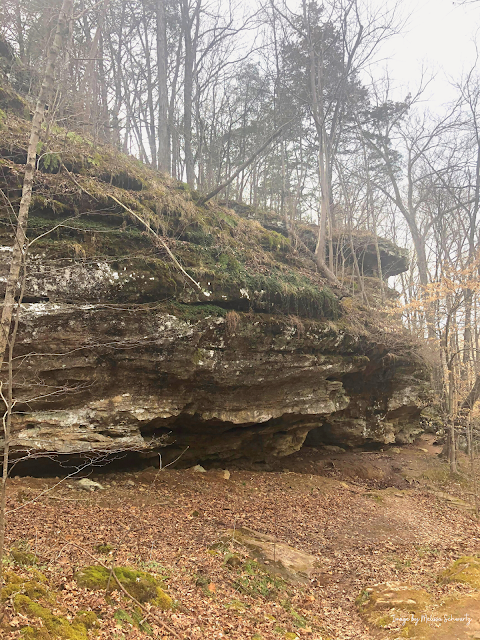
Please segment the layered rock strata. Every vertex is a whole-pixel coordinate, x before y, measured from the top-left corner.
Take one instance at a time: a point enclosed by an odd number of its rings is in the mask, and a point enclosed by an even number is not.
[[[73,305],[42,302],[23,305],[20,323],[22,341],[16,353],[15,394],[18,400],[14,422],[15,436],[14,449],[72,453],[91,450],[161,451],[166,462],[184,451],[182,462],[244,458],[263,461],[271,456],[283,456],[300,449],[307,437],[310,444],[330,443],[344,446],[377,445],[409,441],[420,432],[418,418],[423,402],[423,370],[407,358],[389,357],[386,348],[348,331],[340,322],[295,320],[264,314],[229,313],[216,316],[211,307],[202,305],[189,309],[195,317],[180,317],[150,305],[132,309],[111,308],[107,305]]]

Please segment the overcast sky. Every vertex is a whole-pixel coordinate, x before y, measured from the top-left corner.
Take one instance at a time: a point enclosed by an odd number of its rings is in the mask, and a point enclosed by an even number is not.
[[[449,77],[458,79],[464,71],[469,69],[475,60],[475,48],[473,42],[476,38],[480,45],[480,1],[473,4],[460,6],[449,0],[401,0],[401,11],[404,16],[410,16],[402,34],[394,38],[384,46],[382,54],[388,58],[383,65],[388,67],[389,74],[395,85],[408,87],[413,93],[418,84],[421,73],[422,62],[432,72],[436,72],[436,79],[429,87],[428,92],[432,109],[454,97],[449,84]],[[400,87],[395,98],[401,98],[408,92]],[[384,6],[395,0],[376,0]]]

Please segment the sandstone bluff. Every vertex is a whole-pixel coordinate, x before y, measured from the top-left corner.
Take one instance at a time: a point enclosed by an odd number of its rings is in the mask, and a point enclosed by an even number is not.
[[[182,464],[239,459],[260,460],[291,454],[305,444],[334,444],[348,447],[410,442],[420,431],[419,414],[426,401],[426,370],[408,336],[372,306],[378,293],[372,237],[357,235],[354,248],[362,258],[372,307],[366,307],[326,286],[307,253],[315,230],[308,226],[301,230],[303,243],[291,242],[283,223],[241,206],[196,205],[196,193],[126,157],[60,129],[51,133],[50,149],[63,148],[62,163],[53,151],[48,163],[42,162],[30,217],[29,237],[31,244],[14,363],[16,409],[13,451],[43,451],[67,453],[101,450],[135,450],[148,457],[161,452],[165,463],[183,452]],[[1,185],[13,203],[19,198],[24,164],[28,123],[12,115],[9,127],[0,131]],[[384,275],[393,275],[407,268],[406,255],[388,241],[379,242]],[[1,282],[5,281],[11,244],[8,207],[3,208],[0,242]],[[164,238],[190,276],[200,284],[196,289],[173,265],[158,237]],[[355,285],[348,273],[350,242],[344,251],[346,282],[352,292]]]

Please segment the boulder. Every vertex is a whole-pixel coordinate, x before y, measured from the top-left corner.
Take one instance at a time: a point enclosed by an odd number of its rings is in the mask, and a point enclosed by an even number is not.
[[[472,556],[463,556],[457,560],[449,567],[442,572],[438,577],[438,581],[445,584],[448,583],[455,582],[467,584],[480,590],[480,558]]]
[[[376,629],[376,638],[379,629],[387,630],[392,634],[387,637],[404,638],[413,638],[417,640],[474,640],[480,637],[480,594],[476,592],[468,594],[456,594],[439,602],[433,600],[428,592],[405,583],[389,582],[370,586],[363,590],[356,602],[360,615]],[[469,568],[474,569],[473,564],[466,558],[461,558],[457,566],[454,565],[445,571],[451,578],[451,574],[458,575]],[[442,573],[441,580],[446,576]]]
[[[401,637],[410,637],[410,626],[414,628],[418,638],[430,638],[430,628],[424,621],[422,614],[427,606],[431,604],[431,596],[423,589],[417,589],[405,583],[397,582],[387,582],[366,587],[357,598],[356,602],[359,612],[366,621],[376,628],[390,628],[401,631]]]
[[[91,480],[87,478],[83,478],[77,482],[77,488],[88,491],[102,490],[105,488],[99,483]]]
[[[278,575],[291,582],[307,583],[319,565],[318,559],[312,555],[294,548],[270,535],[264,534],[244,527],[227,531],[224,538],[227,542],[232,539],[247,549],[250,556],[258,562],[270,573]]]
[[[424,609],[427,605],[431,603],[431,596],[423,589],[417,589],[405,583],[395,582],[387,582],[368,587],[364,590],[368,597],[360,607],[363,611],[374,612],[396,609],[411,612],[417,612]]]

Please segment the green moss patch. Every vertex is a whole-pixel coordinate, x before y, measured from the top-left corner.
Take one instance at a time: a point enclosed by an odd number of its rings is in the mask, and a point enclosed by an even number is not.
[[[149,602],[164,610],[172,607],[173,603],[171,598],[163,591],[162,587],[163,583],[152,575],[148,573],[124,567],[116,567],[114,570],[115,575],[127,592],[140,603]],[[108,569],[98,565],[81,568],[75,575],[75,579],[79,587],[95,590],[104,590],[107,588],[110,573]],[[110,589],[115,590],[117,586],[113,577],[110,581]]]
[[[463,556],[457,560],[448,568],[439,575],[438,580],[441,583],[446,583],[457,582],[467,584],[478,589],[480,588],[480,558],[472,556]]]
[[[30,617],[37,618],[41,624],[41,628],[37,628],[29,626],[22,630],[23,635],[26,640],[51,640],[55,639],[62,640],[88,640],[88,633],[87,626],[82,622],[75,620],[71,623],[65,617],[53,614],[50,610],[23,594],[17,594],[13,600],[16,611]]]
[[[32,566],[38,564],[38,560],[37,556],[33,553],[25,551],[19,550],[11,550],[10,554],[15,563],[22,566]]]
[[[117,609],[114,614],[114,617],[119,627],[124,627],[130,625],[138,629],[148,635],[152,635],[153,630],[149,623],[143,620],[145,615],[138,607],[131,610]]]
[[[75,624],[80,624],[86,627],[86,629],[94,629],[99,627],[99,621],[97,615],[92,611],[79,611],[76,615],[74,621]]]
[[[189,322],[196,322],[208,317],[226,317],[227,311],[221,307],[210,304],[198,304],[194,305],[178,303],[171,303],[166,305],[166,310],[170,312],[180,319]]]
[[[278,595],[281,591],[285,591],[287,585],[284,580],[268,573],[254,560],[248,559],[239,570],[239,574],[234,581],[234,588],[239,592],[254,598],[262,597],[265,598],[272,598]]]
[[[12,572],[6,572],[4,577],[5,583],[0,592],[0,601],[4,602],[14,595],[17,594],[25,595],[31,599],[48,598],[49,593],[45,585],[45,577],[39,572],[34,570],[30,576],[20,576]]]
[[[106,555],[113,551],[113,547],[111,544],[105,543],[101,543],[97,545],[96,544],[95,548],[98,553],[104,554]]]

